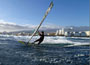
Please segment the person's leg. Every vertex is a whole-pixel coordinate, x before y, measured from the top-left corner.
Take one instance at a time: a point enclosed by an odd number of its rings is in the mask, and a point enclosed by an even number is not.
[[[34,40],[34,43],[40,40],[38,38],[35,42]]]
[[[39,41],[38,45],[41,45],[39,44],[43,41]]]

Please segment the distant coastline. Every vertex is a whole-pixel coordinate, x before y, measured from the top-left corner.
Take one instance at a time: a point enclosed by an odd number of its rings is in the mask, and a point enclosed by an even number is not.
[[[53,37],[57,36],[64,37],[90,37],[90,36],[70,36],[58,35],[45,35],[45,36],[50,37],[54,36]],[[6,35],[13,36],[32,36],[30,35],[14,35],[4,34],[0,34],[2,37],[3,35],[6,36],[4,35],[8,36]],[[37,36],[39,35],[35,35],[33,36]]]

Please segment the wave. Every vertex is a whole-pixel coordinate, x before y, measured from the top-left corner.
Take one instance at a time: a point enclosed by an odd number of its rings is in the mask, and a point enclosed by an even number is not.
[[[67,38],[68,37],[61,37],[58,36],[54,37],[45,37],[44,42],[43,40],[42,44],[70,44],[70,46],[73,46],[76,45],[74,46],[79,45],[89,45],[89,42],[83,42],[79,40],[75,41],[72,40]],[[26,41],[27,42],[30,38],[30,36],[22,36],[24,37],[20,36],[19,35],[18,40]],[[34,41],[40,37],[38,36],[34,36],[32,40],[31,41],[31,42]],[[16,38],[17,38],[17,37],[16,36]],[[85,39],[86,39],[86,38],[85,37]]]
[[[90,43],[81,43],[80,42],[70,45],[64,46],[67,47],[78,46],[90,46]]]
[[[49,36],[45,37],[44,41],[42,42],[42,44],[71,44],[69,46],[78,46],[78,45],[90,45],[89,41],[87,42],[87,41],[84,41],[85,40],[87,39],[87,40],[90,40],[88,38],[84,38],[82,37],[82,38],[80,37],[79,38],[81,38],[83,40],[83,42],[81,40],[78,40],[78,37],[60,37],[60,36],[51,36],[51,37],[48,37]],[[13,36],[13,35],[12,36],[6,35],[7,38],[10,38],[14,40],[19,41],[19,40],[27,42],[30,39],[31,36]],[[32,42],[39,38],[39,36],[34,36],[33,39],[31,41]],[[74,41],[72,39],[76,39],[77,38],[77,40],[76,41]],[[5,35],[4,36],[5,37]],[[4,39],[5,40],[5,38]],[[1,37],[1,36],[0,36]],[[83,39],[82,38],[83,38]]]
[[[44,43],[54,44],[67,43],[72,43],[72,41],[68,40],[64,37],[46,37],[43,42]]]
[[[90,37],[66,37],[69,38],[80,39],[90,39]]]

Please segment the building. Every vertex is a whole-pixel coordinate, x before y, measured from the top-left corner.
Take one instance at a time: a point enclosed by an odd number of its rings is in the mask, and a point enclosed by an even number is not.
[[[59,30],[58,34],[61,35],[62,35],[62,30]]]
[[[65,28],[62,28],[61,33],[61,35],[64,35],[65,34],[64,29]]]
[[[73,32],[73,33],[75,37],[78,36],[76,37],[80,36],[80,32]]]
[[[85,31],[86,35],[90,37],[90,31]]]
[[[64,35],[69,37],[74,36],[73,32],[68,32],[70,31],[66,32],[65,33]]]
[[[63,36],[65,33],[63,28],[61,29],[56,31],[55,35],[58,35]]]
[[[59,35],[59,30],[57,30],[55,34],[55,35]]]
[[[79,32],[81,34],[79,35],[83,37],[87,36],[85,32]]]
[[[47,33],[48,36],[55,36],[55,33]]]

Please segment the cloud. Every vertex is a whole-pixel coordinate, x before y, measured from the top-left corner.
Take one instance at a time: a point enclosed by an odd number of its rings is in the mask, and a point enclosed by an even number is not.
[[[27,30],[31,30],[35,29],[38,25],[34,25],[30,24],[20,25],[15,23],[9,22],[2,20],[0,20],[0,32],[7,31],[7,32],[18,31]],[[57,26],[53,24],[45,24],[47,25],[42,25],[40,29],[42,30],[53,29],[57,29],[55,28],[59,29],[60,27],[61,26]]]
[[[26,26],[18,25],[15,23],[9,22],[3,21],[5,20],[0,20],[0,32],[7,31],[7,32],[16,31],[27,30],[29,30],[32,29]]]
[[[0,20],[0,24],[7,24],[12,25],[16,25],[16,24],[11,22],[7,22],[3,20]]]
[[[2,20],[0,20],[0,32],[6,31],[7,32],[19,31],[23,31],[27,30],[30,31],[36,29],[36,28],[38,25],[27,24],[21,25],[15,23],[9,22]],[[54,24],[46,23],[47,24],[43,24],[40,28],[40,30],[51,31],[55,31],[62,28],[69,29],[72,27],[74,30],[75,31],[82,31],[89,30],[89,27],[84,26],[78,27],[71,26],[70,28],[70,26],[66,27],[68,26],[62,27]]]

